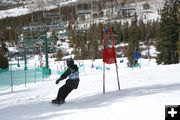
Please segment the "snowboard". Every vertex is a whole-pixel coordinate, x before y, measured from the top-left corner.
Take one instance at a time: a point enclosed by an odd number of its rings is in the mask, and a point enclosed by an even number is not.
[[[56,103],[51,101],[50,103],[51,103],[52,105],[59,106],[65,103],[65,102],[60,103]]]
[[[50,102],[50,104],[54,106],[59,106],[63,104],[58,104]]]

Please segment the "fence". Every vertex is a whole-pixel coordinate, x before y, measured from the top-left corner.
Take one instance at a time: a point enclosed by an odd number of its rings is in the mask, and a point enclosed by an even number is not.
[[[10,64],[9,68],[4,70],[5,69],[0,69],[0,91],[6,90],[10,88],[13,93],[13,87],[16,86],[24,84],[26,88],[27,83],[35,83],[39,81],[42,81],[45,77],[49,77],[47,75],[43,75],[43,71],[42,68],[40,68],[36,67],[36,63],[33,67],[28,67],[25,71],[23,66],[22,68],[22,64],[20,68],[16,67],[18,65],[16,64]],[[62,70],[54,69],[52,69],[51,74],[55,74],[60,76],[61,75],[65,72],[66,69],[62,67]],[[79,72],[85,72],[84,68],[84,64],[79,64]],[[61,64],[57,64],[54,66],[58,66]]]
[[[42,74],[42,70],[40,68],[36,68],[36,66],[33,70],[32,68],[25,70],[21,68],[17,69],[13,69],[16,64],[10,64],[9,69],[7,70],[2,70],[1,68],[0,75],[0,91],[5,90],[11,87],[13,93],[13,86],[15,86],[23,84],[26,86],[27,82],[28,83],[36,82],[35,83],[38,81],[42,80],[43,76]]]

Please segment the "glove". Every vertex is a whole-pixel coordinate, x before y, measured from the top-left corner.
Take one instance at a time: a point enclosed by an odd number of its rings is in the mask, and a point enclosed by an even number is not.
[[[57,84],[61,81],[59,80],[60,79],[56,80],[56,84]]]
[[[62,78],[58,78],[60,79],[56,80],[56,84],[57,84],[61,81],[59,80],[64,80]]]

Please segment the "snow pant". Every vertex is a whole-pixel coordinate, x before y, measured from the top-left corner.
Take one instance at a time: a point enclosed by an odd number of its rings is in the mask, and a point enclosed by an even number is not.
[[[65,101],[65,99],[68,95],[73,89],[73,88],[68,87],[66,84],[64,85],[60,88],[59,89],[58,94],[56,99],[59,101],[62,101],[60,100]]]

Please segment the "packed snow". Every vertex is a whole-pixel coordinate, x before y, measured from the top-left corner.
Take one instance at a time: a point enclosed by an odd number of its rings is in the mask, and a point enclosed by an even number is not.
[[[102,67],[102,60],[97,60],[93,61],[89,60],[75,61],[76,64],[84,64],[83,70],[80,66],[80,83],[78,89],[71,92],[67,98],[66,103],[59,106],[53,105],[49,102],[56,97],[58,90],[65,82],[65,80],[56,85],[55,82],[60,75],[54,74],[51,77],[40,82],[28,84],[25,88],[24,85],[14,86],[14,90],[13,94],[10,89],[0,92],[0,112],[1,120],[62,120],[130,120],[134,119],[139,120],[165,120],[165,105],[176,105],[180,104],[180,64],[172,65],[156,65],[155,60],[142,59],[140,60],[141,68],[137,67],[132,69],[127,67],[127,62],[126,58],[122,58],[118,58],[118,68],[120,83],[121,90],[119,92],[118,88],[116,74],[116,69],[114,64],[106,65],[110,70],[105,70],[106,82],[106,94],[103,94],[103,71],[95,68],[91,68],[91,64]],[[64,62],[53,62],[54,60],[50,58],[50,68],[55,71],[59,65]],[[119,62],[119,61],[123,59],[125,61],[122,63]]]
[[[93,61],[89,60],[79,60],[74,62],[77,64],[81,64],[80,70],[80,83],[78,88],[70,93],[66,100],[66,103],[59,106],[53,105],[49,102],[56,97],[58,90],[65,82],[65,80],[56,85],[55,82],[60,76],[56,73],[59,66],[63,66],[64,62],[57,62],[50,58],[49,63],[52,74],[49,78],[43,79],[39,82],[27,84],[25,88],[24,84],[13,87],[15,91],[11,92],[11,88],[0,92],[0,119],[3,120],[133,120],[131,119],[140,120],[165,120],[165,105],[176,105],[180,104],[180,64],[170,65],[157,65],[155,59],[140,59],[139,62],[142,67],[130,68],[127,67],[127,58],[118,58],[118,72],[121,90],[118,90],[117,78],[116,73],[116,68],[114,64],[110,65],[106,65],[106,67],[111,69],[105,71],[106,83],[105,85],[107,93],[103,94],[103,71],[95,68],[101,68],[103,64],[101,59]],[[159,17],[157,10],[162,7],[162,0],[153,0],[150,5],[151,9],[148,11],[142,12],[142,7],[138,6],[144,2],[138,3],[137,10],[138,16],[142,15],[142,17],[146,16],[145,20],[152,19],[158,19]],[[4,11],[0,11],[0,19],[7,17],[28,14],[31,10],[26,7],[16,8]],[[39,59],[35,57],[35,59],[28,60],[28,67],[34,67],[33,63]],[[151,55],[156,56],[156,52],[154,47],[150,46],[151,52],[150,50]],[[24,69],[22,64],[21,68],[16,68],[13,70]],[[67,45],[63,44],[63,49],[67,49]],[[146,50],[141,54],[147,54]],[[90,68],[93,62],[94,68]],[[1,77],[0,73],[0,79],[6,79]],[[53,8],[57,6],[49,6]],[[120,63],[123,59],[124,63]],[[17,61],[13,61],[14,64]],[[19,62],[23,64],[23,61]]]

